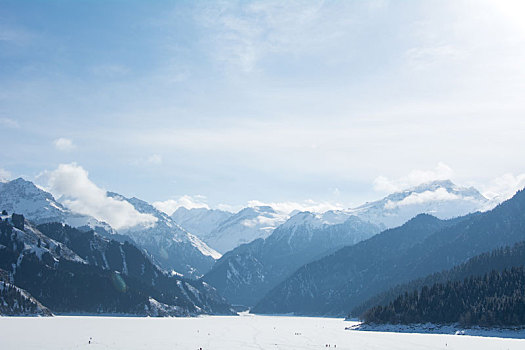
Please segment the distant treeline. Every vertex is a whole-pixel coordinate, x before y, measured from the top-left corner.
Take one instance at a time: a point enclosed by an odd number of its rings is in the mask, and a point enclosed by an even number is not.
[[[423,287],[410,293],[406,292],[385,306],[376,306],[365,312],[362,317],[366,323],[380,323],[402,324],[425,323],[430,322],[440,324],[446,324],[459,323],[465,326],[473,325],[488,326],[516,326],[525,324],[525,268],[521,266],[499,271],[493,271],[482,276],[476,276],[467,278],[462,281],[450,281]]]

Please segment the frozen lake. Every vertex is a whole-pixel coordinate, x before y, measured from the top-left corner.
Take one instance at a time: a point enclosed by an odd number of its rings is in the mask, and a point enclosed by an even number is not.
[[[384,333],[378,332],[346,331],[344,328],[354,323],[340,319],[243,315],[238,317],[156,318],[61,316],[49,318],[16,318],[0,317],[0,349],[69,349],[146,349],[150,350],[167,349],[325,349],[327,344],[336,349],[462,349],[525,349],[525,340],[449,335]],[[87,343],[92,336],[92,344]]]

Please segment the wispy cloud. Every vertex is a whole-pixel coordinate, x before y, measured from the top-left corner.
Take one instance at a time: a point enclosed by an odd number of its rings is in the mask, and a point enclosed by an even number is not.
[[[55,139],[53,142],[54,145],[57,150],[62,151],[71,151],[75,149],[76,147],[72,140],[71,139],[60,137],[62,138]]]
[[[0,125],[4,127],[13,128],[19,128],[20,126],[18,122],[17,121],[10,118],[2,117],[4,118],[0,118]]]
[[[153,154],[149,156],[146,161],[148,162],[146,163],[157,165],[162,164],[163,160],[162,156],[158,154]]]
[[[158,154],[155,153],[145,157],[141,157],[135,158],[130,162],[132,165],[139,166],[146,166],[144,165],[156,166],[160,165],[163,163],[163,159],[162,155]]]
[[[525,173],[515,175],[511,173],[507,173],[494,179],[488,184],[483,187],[483,193],[486,197],[494,200],[499,202],[508,199],[514,195],[517,191],[525,188]]]
[[[92,73],[98,76],[103,77],[112,78],[121,77],[126,75],[130,72],[129,68],[123,65],[119,64],[103,64],[105,65],[101,65],[93,66],[91,69]]]
[[[434,66],[445,63],[449,64],[453,63],[457,64],[459,60],[465,59],[467,55],[464,51],[457,47],[450,45],[439,45],[435,46],[417,47],[408,49],[405,53],[408,65],[415,70],[422,70],[428,68],[437,68]]]
[[[295,55],[301,53],[319,52],[321,48],[332,45],[336,40],[344,35],[346,26],[352,22],[351,13],[343,14],[342,6],[329,6],[323,1],[298,2],[266,1],[253,2],[223,3],[206,4],[197,11],[197,21],[207,28],[211,34],[207,42],[216,61],[221,62],[231,67],[236,67],[245,72],[256,70],[259,63],[270,55],[289,54]]]
[[[451,179],[454,175],[454,171],[449,166],[442,162],[439,162],[435,168],[430,170],[412,170],[408,175],[395,179],[388,178],[384,176],[377,177],[374,181],[374,189],[377,191],[385,191],[389,193],[395,192],[425,183],[438,180],[446,180]]]
[[[12,174],[8,171],[2,168],[0,168],[0,182],[2,182],[10,180],[12,176]]]
[[[294,211],[307,211],[321,213],[331,210],[339,210],[344,209],[342,205],[338,203],[333,203],[325,201],[316,201],[310,199],[300,202],[291,201],[279,202],[265,202],[257,200],[252,200],[247,203],[247,206],[251,207],[256,206],[271,206],[275,210],[282,213],[286,214],[290,214]]]
[[[413,193],[401,200],[397,202],[389,201],[385,204],[385,209],[394,209],[398,207],[421,204],[432,202],[441,201],[451,201],[463,199],[464,200],[469,198],[461,197],[453,193],[448,192],[445,188],[439,188],[434,191],[426,191],[419,193]]]
[[[189,196],[191,195],[183,195],[176,199],[169,199],[165,201],[157,201],[152,203],[155,208],[164,212],[169,215],[173,214],[178,208],[183,207],[188,209],[201,208],[211,209],[206,202],[206,197],[201,195]]]
[[[0,43],[1,41],[17,45],[22,45],[26,44],[35,38],[35,34],[24,29],[15,27],[11,27],[4,25],[0,25]]]

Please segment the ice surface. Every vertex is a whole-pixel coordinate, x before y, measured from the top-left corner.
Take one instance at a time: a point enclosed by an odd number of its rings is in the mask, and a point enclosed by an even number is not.
[[[273,316],[255,316],[247,314],[238,317],[228,316],[209,316],[194,318],[152,318],[63,316],[48,318],[17,318],[0,317],[0,349],[40,349],[44,350],[69,349],[146,349],[150,350],[169,349],[327,349],[326,345],[331,344],[330,349],[397,349],[403,350],[430,349],[474,349],[478,350],[491,349],[525,349],[525,340],[467,336],[463,335],[417,334],[353,331],[344,330],[353,323],[341,319]],[[93,343],[87,344],[91,336]]]

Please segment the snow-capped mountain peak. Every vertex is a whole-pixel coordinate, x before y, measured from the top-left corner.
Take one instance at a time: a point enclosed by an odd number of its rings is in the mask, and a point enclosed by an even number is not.
[[[255,206],[245,208],[237,213],[232,215],[221,223],[208,235],[207,242],[216,249],[223,253],[236,247],[242,244],[247,243],[259,238],[266,238],[272,233],[274,229],[286,221],[290,217],[286,214],[278,212],[269,206]]]
[[[391,194],[380,200],[372,202],[368,202],[356,208],[348,210],[350,213],[368,221],[382,224],[386,227],[393,227],[398,226],[420,213],[429,213],[439,218],[444,219],[463,215],[480,210],[486,207],[489,200],[473,187],[464,187],[458,186],[449,180],[440,180],[422,184],[399,192]]]

